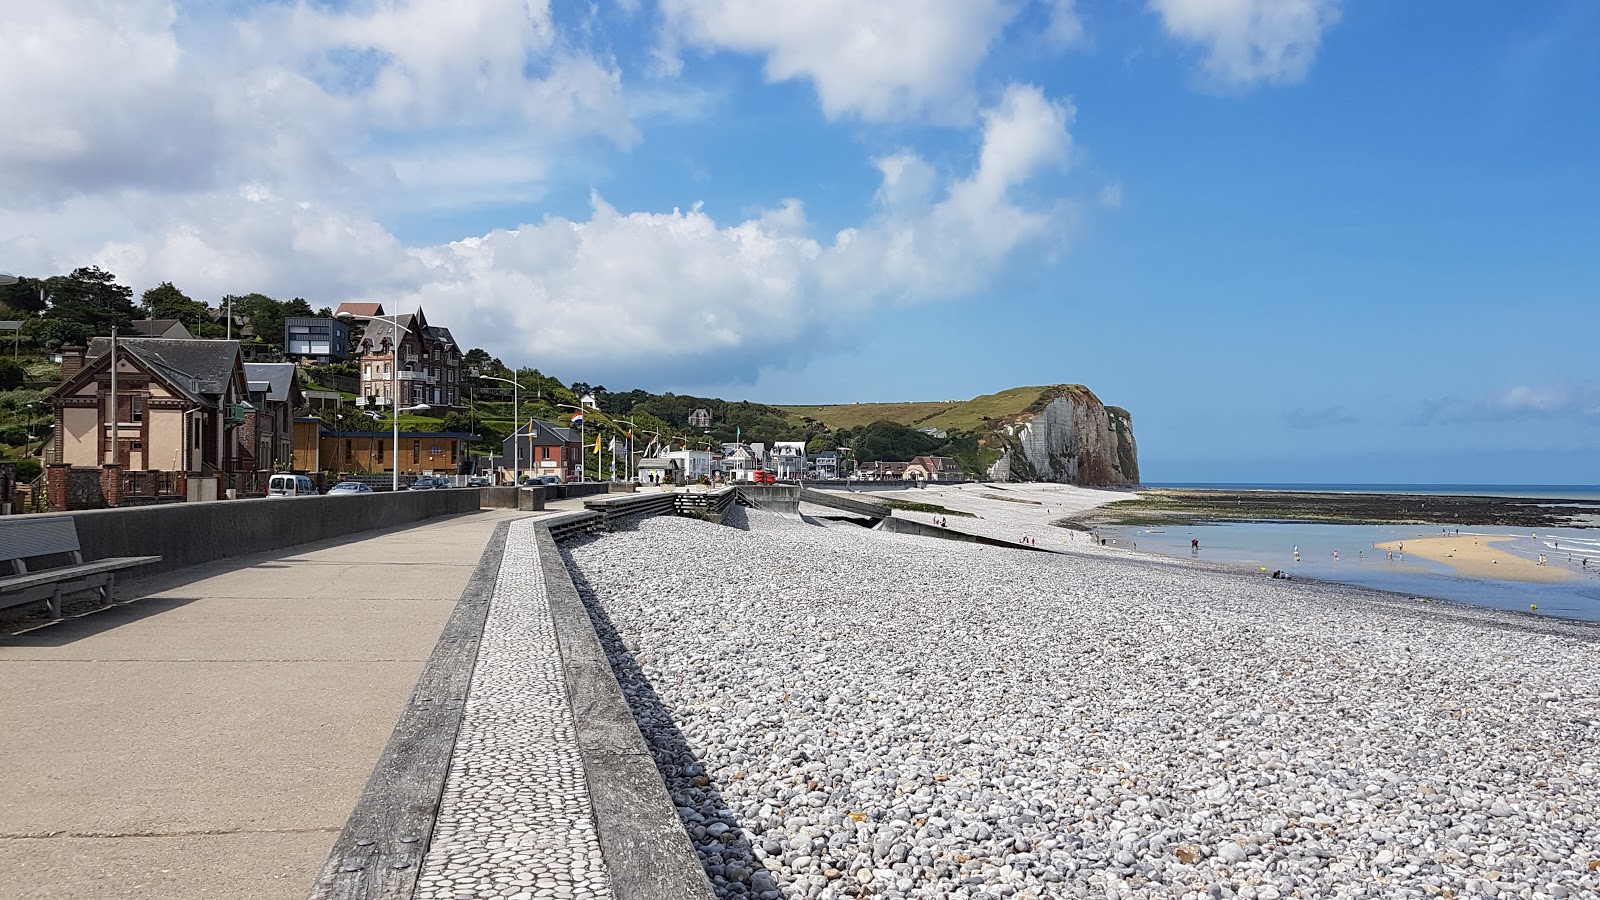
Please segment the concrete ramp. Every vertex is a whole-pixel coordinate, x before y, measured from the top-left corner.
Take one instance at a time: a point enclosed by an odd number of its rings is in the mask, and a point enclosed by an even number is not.
[[[890,508],[880,504],[851,497],[844,497],[837,494],[801,487],[798,491],[798,501],[833,508],[858,516],[866,517],[881,521],[891,515]]]

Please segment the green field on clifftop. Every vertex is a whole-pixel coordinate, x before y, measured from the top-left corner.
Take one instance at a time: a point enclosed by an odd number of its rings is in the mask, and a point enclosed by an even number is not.
[[[964,401],[941,401],[793,406],[780,407],[794,419],[808,417],[825,424],[830,428],[856,428],[880,421],[888,421],[912,427],[933,427],[948,431],[972,432],[987,429],[991,424],[1010,420],[1026,412],[1040,408],[1051,398],[1075,393],[1090,394],[1082,385],[1055,385],[1018,387]]]

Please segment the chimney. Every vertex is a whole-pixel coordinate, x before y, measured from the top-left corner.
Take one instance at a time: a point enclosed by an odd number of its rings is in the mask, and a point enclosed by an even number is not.
[[[76,375],[84,367],[86,348],[79,346],[62,346],[60,350],[61,356],[61,366],[60,373],[62,381],[66,381]]]

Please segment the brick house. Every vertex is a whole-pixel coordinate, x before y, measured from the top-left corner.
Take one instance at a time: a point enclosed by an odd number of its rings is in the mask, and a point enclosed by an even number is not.
[[[384,407],[394,405],[402,407],[426,404],[441,411],[462,408],[460,393],[461,350],[447,328],[429,325],[420,306],[416,313],[397,316],[398,328],[388,319],[368,318],[359,343],[361,357],[358,405]],[[397,386],[399,397],[391,397]]]
[[[564,480],[579,478],[582,456],[579,435],[571,429],[542,420],[535,419],[523,425],[515,436],[508,436],[503,443],[503,465],[509,468],[514,462],[519,464],[524,474],[540,475],[557,474]]]
[[[88,347],[62,347],[62,383],[45,398],[54,409],[55,425],[47,453],[52,510],[123,505],[123,496],[153,499],[186,499],[192,476],[237,473],[254,468],[254,449],[241,438],[250,410],[249,387],[238,341],[135,338],[117,341],[114,355],[110,338],[94,338]],[[116,363],[115,416],[112,412],[112,358]],[[197,496],[216,497],[216,481],[209,492]]]

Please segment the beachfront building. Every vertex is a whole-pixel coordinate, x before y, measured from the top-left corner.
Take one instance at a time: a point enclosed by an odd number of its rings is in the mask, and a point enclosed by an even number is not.
[[[917,456],[908,463],[904,477],[913,477],[913,472],[918,480],[941,481],[964,481],[964,474],[959,464],[953,458],[938,456]]]
[[[774,443],[772,454],[768,460],[772,471],[781,479],[791,479],[803,477],[809,467],[805,441],[780,441]]]
[[[718,455],[709,450],[686,449],[660,453],[658,458],[678,461],[684,478],[691,482],[703,477],[709,478],[721,468],[715,465]]]
[[[284,338],[285,358],[296,361],[322,363],[342,362],[350,356],[350,326],[345,321],[330,317],[297,317],[286,317]]]

